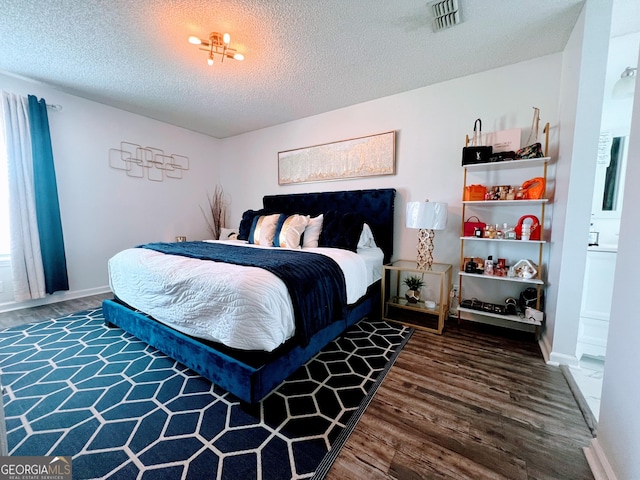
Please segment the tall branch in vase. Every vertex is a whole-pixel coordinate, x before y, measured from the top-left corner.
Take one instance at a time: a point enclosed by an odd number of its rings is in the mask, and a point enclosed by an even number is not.
[[[216,185],[214,192],[210,195],[207,191],[208,207],[208,211],[200,207],[207,223],[209,232],[212,234],[213,239],[219,239],[221,231],[221,228],[225,227],[226,217],[226,209],[227,205],[223,188],[219,185]]]

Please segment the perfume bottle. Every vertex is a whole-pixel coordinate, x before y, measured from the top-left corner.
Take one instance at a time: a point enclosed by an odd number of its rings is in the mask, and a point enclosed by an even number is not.
[[[494,273],[494,269],[493,258],[490,254],[485,262],[484,269],[484,273],[488,275],[493,275]]]
[[[511,227],[509,227],[507,223],[503,223],[503,233],[504,239],[511,240],[515,240],[517,237],[515,229]]]

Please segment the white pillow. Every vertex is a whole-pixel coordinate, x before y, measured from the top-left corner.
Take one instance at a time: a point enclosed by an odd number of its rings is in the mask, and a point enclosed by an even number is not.
[[[363,228],[356,248],[373,248],[377,247],[373,234],[370,227],[367,223],[364,223]]]
[[[276,229],[273,241],[273,246],[277,247],[299,249],[301,236],[305,231],[305,229],[309,222],[310,217],[303,215],[293,215],[287,216],[283,214],[277,223]]]
[[[237,229],[232,229],[221,227],[220,232],[219,240],[225,240],[232,239],[232,235],[237,236]]]
[[[310,218],[309,222],[304,232],[303,238],[303,242],[302,247],[318,247],[318,243],[323,223],[323,214],[321,214],[316,217]]]

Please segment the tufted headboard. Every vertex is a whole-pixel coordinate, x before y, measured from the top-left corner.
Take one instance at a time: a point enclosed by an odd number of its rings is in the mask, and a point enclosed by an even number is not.
[[[336,210],[341,213],[355,212],[362,215],[371,228],[377,244],[385,253],[384,262],[389,263],[393,252],[394,208],[396,189],[372,189],[362,190],[277,195],[270,195],[264,196],[263,201],[264,208],[287,214],[302,214],[316,216],[331,210]]]

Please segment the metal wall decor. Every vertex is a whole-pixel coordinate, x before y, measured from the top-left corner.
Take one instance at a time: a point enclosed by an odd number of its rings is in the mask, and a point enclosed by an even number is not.
[[[395,131],[388,132],[303,148],[278,152],[278,183],[282,185],[309,182],[316,182],[382,175],[395,175]]]
[[[189,170],[189,158],[185,156],[176,154],[167,155],[160,149],[152,147],[143,147],[140,145],[123,141],[120,144],[120,149],[112,148],[109,151],[109,164],[111,168],[126,171],[127,176],[138,178],[147,178],[151,181],[161,182],[166,178],[177,179],[181,179],[184,171]]]

